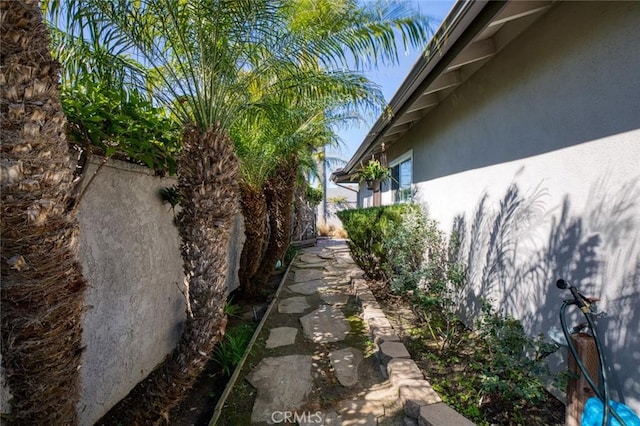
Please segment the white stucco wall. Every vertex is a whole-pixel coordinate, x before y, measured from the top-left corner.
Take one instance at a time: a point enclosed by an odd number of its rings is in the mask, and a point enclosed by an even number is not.
[[[89,285],[86,295],[87,308],[83,324],[83,342],[86,347],[81,372],[82,381],[81,400],[79,407],[80,424],[91,425],[122,398],[158,364],[174,347],[181,333],[181,325],[185,317],[185,300],[180,291],[184,281],[178,231],[173,222],[173,215],[168,204],[163,204],[159,196],[159,189],[176,184],[175,179],[155,177],[147,168],[111,159],[99,172],[81,202],[79,210],[80,230],[80,259]],[[92,163],[86,174],[88,180],[97,166]]]
[[[464,309],[468,316],[478,311],[478,298],[492,298],[499,307],[521,319],[528,332],[535,334],[559,326],[558,310],[566,294],[555,288],[556,279],[565,277],[587,293],[603,299],[599,306],[610,314],[600,321],[612,370],[611,385],[620,393],[616,396],[640,413],[640,195],[640,6],[634,2],[566,2],[558,4],[475,74],[392,148],[398,155],[413,148],[415,196],[446,231],[463,224],[464,244],[463,258],[468,262],[470,286]]]
[[[92,425],[144,378],[173,350],[180,336],[185,315],[185,299],[181,291],[184,287],[183,264],[180,251],[180,239],[169,204],[163,204],[159,195],[160,189],[177,184],[175,178],[157,178],[148,168],[110,159],[99,172],[81,201],[78,214],[80,225],[79,254],[84,274],[89,284],[85,297],[86,310],[83,320],[83,344],[85,348],[82,359],[80,402],[78,406],[79,425]],[[240,256],[245,239],[243,218],[239,213],[234,221],[227,252],[228,273],[226,286],[228,293],[239,286],[238,273]],[[10,411],[10,394],[0,370],[0,411],[5,413]],[[100,162],[91,162],[86,171],[85,185],[93,174]]]

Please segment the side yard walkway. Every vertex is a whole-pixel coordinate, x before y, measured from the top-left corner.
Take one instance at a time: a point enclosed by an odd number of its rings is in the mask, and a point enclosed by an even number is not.
[[[236,425],[249,417],[252,424],[347,425],[474,425],[444,404],[428,383],[396,334],[362,277],[362,271],[356,266],[344,241],[320,240],[317,246],[304,249],[297,256],[252,351],[260,356],[245,367],[238,381],[245,380],[252,386],[253,406],[239,407],[237,402],[224,407],[218,424]]]

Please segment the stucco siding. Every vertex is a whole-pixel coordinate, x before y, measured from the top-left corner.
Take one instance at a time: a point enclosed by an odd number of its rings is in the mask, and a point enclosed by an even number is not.
[[[185,300],[180,290],[185,284],[179,247],[180,241],[169,204],[163,204],[159,196],[159,189],[176,184],[175,180],[155,177],[148,169],[121,161],[109,161],[99,172],[81,201],[79,212],[80,228],[80,240],[79,251],[84,273],[90,285],[86,294],[86,312],[83,325],[83,342],[86,347],[81,371],[82,389],[79,411],[81,424],[93,424],[150,372],[174,347],[181,333],[181,325],[185,317]],[[94,173],[97,164],[91,164],[87,171],[87,179]]]
[[[478,299],[487,298],[522,320],[530,334],[545,333],[552,327],[559,327],[558,310],[566,294],[555,288],[555,279],[569,279],[586,293],[603,299],[599,307],[610,314],[599,322],[606,337],[607,355],[612,367],[612,386],[622,393],[617,396],[640,413],[640,332],[640,233],[640,31],[640,5],[634,2],[564,2],[557,5],[498,54],[404,136],[389,152],[389,160],[413,148],[415,198],[427,207],[431,216],[448,232],[455,226],[464,234],[463,258],[469,267],[469,291],[462,310],[469,318],[479,311]]]

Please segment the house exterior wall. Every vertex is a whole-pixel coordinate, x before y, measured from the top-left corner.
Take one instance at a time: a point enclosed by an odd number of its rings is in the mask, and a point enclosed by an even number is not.
[[[468,264],[469,291],[460,309],[468,319],[479,312],[479,298],[492,299],[495,305],[519,318],[530,334],[545,333],[552,327],[559,327],[558,310],[566,294],[553,285],[559,277],[569,280],[586,294],[602,298],[599,307],[609,315],[598,321],[604,335],[611,369],[611,387],[618,392],[617,397],[640,413],[640,215],[640,34],[640,7],[634,2],[561,2],[492,59],[411,130],[387,153],[390,160],[413,148],[413,177],[415,197],[446,232],[457,228],[463,237],[462,259]],[[365,192],[358,198],[362,206],[368,201]]]

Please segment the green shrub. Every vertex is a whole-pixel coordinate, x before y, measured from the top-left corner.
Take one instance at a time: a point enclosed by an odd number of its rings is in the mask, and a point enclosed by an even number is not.
[[[407,211],[402,214],[402,221],[391,223],[391,231],[384,242],[385,250],[387,257],[382,265],[384,272],[390,283],[392,291],[399,294],[416,289],[424,277],[425,272],[424,268],[427,243],[430,237],[429,221],[424,213],[416,208]]]
[[[397,225],[402,222],[403,214],[409,211],[419,210],[418,206],[410,204],[397,205],[359,209],[345,210],[338,212],[338,216],[349,236],[349,244],[354,260],[369,278],[377,279],[384,278],[385,274],[383,265],[387,262],[388,255],[385,243]]]
[[[544,336],[540,335],[535,338],[527,337],[520,322],[511,316],[495,312],[490,303],[484,302],[481,317],[476,326],[480,337],[485,343],[489,354],[489,358],[484,365],[482,376],[482,390],[485,395],[496,396],[510,406],[523,407],[528,404],[537,404],[546,400],[546,392],[541,378],[551,376],[545,358],[548,354],[554,351],[551,344],[544,342]]]

